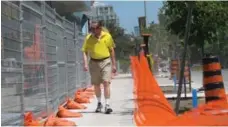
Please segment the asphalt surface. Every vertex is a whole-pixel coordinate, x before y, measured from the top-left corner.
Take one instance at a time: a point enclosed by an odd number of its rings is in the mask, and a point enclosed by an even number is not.
[[[202,78],[203,80],[203,75],[202,71],[192,71],[192,79],[194,82],[196,84],[200,86],[203,86],[202,81],[203,81]],[[227,94],[228,92],[228,69],[224,69],[226,70],[222,70],[223,80],[226,91]]]

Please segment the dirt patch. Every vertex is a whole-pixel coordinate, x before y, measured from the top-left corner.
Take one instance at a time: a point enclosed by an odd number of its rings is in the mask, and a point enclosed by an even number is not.
[[[179,113],[181,114],[185,112],[186,111],[191,110],[193,108],[192,105],[192,98],[182,98],[180,102],[180,109]],[[174,91],[174,86],[161,86],[161,88],[164,94],[175,94],[178,93]],[[173,108],[174,109],[175,109],[176,99],[177,98],[172,98],[168,99],[169,102]],[[199,104],[203,104],[205,103],[205,99],[203,98],[198,98],[198,106]],[[188,88],[190,87],[186,87],[186,91],[187,93],[191,93],[190,89]],[[183,91],[184,88],[182,88],[182,93],[184,93],[184,89]]]
[[[180,111],[179,112],[180,114],[184,113],[184,112],[189,110],[193,108],[192,105],[192,99],[188,98],[189,99],[182,99],[180,102]],[[176,99],[169,99],[168,101],[171,105],[173,108],[174,109],[175,109]],[[200,104],[204,104],[205,103],[205,99],[203,98],[198,98],[198,106]]]

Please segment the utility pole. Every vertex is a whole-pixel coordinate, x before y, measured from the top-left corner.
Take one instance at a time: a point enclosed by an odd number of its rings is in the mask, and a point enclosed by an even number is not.
[[[146,23],[145,27],[146,26],[147,28],[147,19],[146,6],[146,1],[144,0],[144,12]]]

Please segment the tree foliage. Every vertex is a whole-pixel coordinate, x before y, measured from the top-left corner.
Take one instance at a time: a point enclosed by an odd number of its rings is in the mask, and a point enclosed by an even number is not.
[[[202,49],[202,53],[204,53],[204,48],[205,44],[209,44],[216,43],[220,40],[222,35],[224,35],[224,31],[227,29],[228,25],[228,2],[222,1],[195,1],[195,4],[194,9],[192,13],[192,19],[191,24],[192,22],[190,33],[189,41],[189,45],[196,45],[196,46],[201,48]],[[182,39],[184,36],[186,22],[187,16],[187,2],[185,1],[176,2],[172,1],[166,1],[168,2],[164,2],[164,5],[162,9],[165,15],[166,19],[165,23],[168,30],[177,35]]]
[[[120,64],[120,68],[124,71],[127,71],[129,67],[130,63],[129,56],[134,54],[134,49],[135,43],[132,36],[128,34],[125,33],[123,28],[119,27],[121,26],[116,26],[116,25],[112,23],[108,23],[107,25],[106,23],[106,27],[113,38],[116,46],[115,50],[116,54],[116,59],[119,60]]]

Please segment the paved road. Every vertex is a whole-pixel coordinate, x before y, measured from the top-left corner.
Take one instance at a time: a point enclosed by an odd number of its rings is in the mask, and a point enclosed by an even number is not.
[[[201,71],[192,71],[192,79],[194,82],[194,83],[199,85],[202,86],[202,78],[203,76]],[[222,71],[224,84],[226,89],[227,94],[228,92],[228,69]]]
[[[202,71],[192,71],[192,77],[193,85],[192,83],[193,88],[199,88],[203,86],[202,82],[203,80],[203,78]],[[158,84],[161,86],[166,86],[174,83],[172,82],[174,81],[167,79],[169,78],[157,78]],[[227,94],[228,92],[228,69],[222,71],[224,84],[226,89]]]

